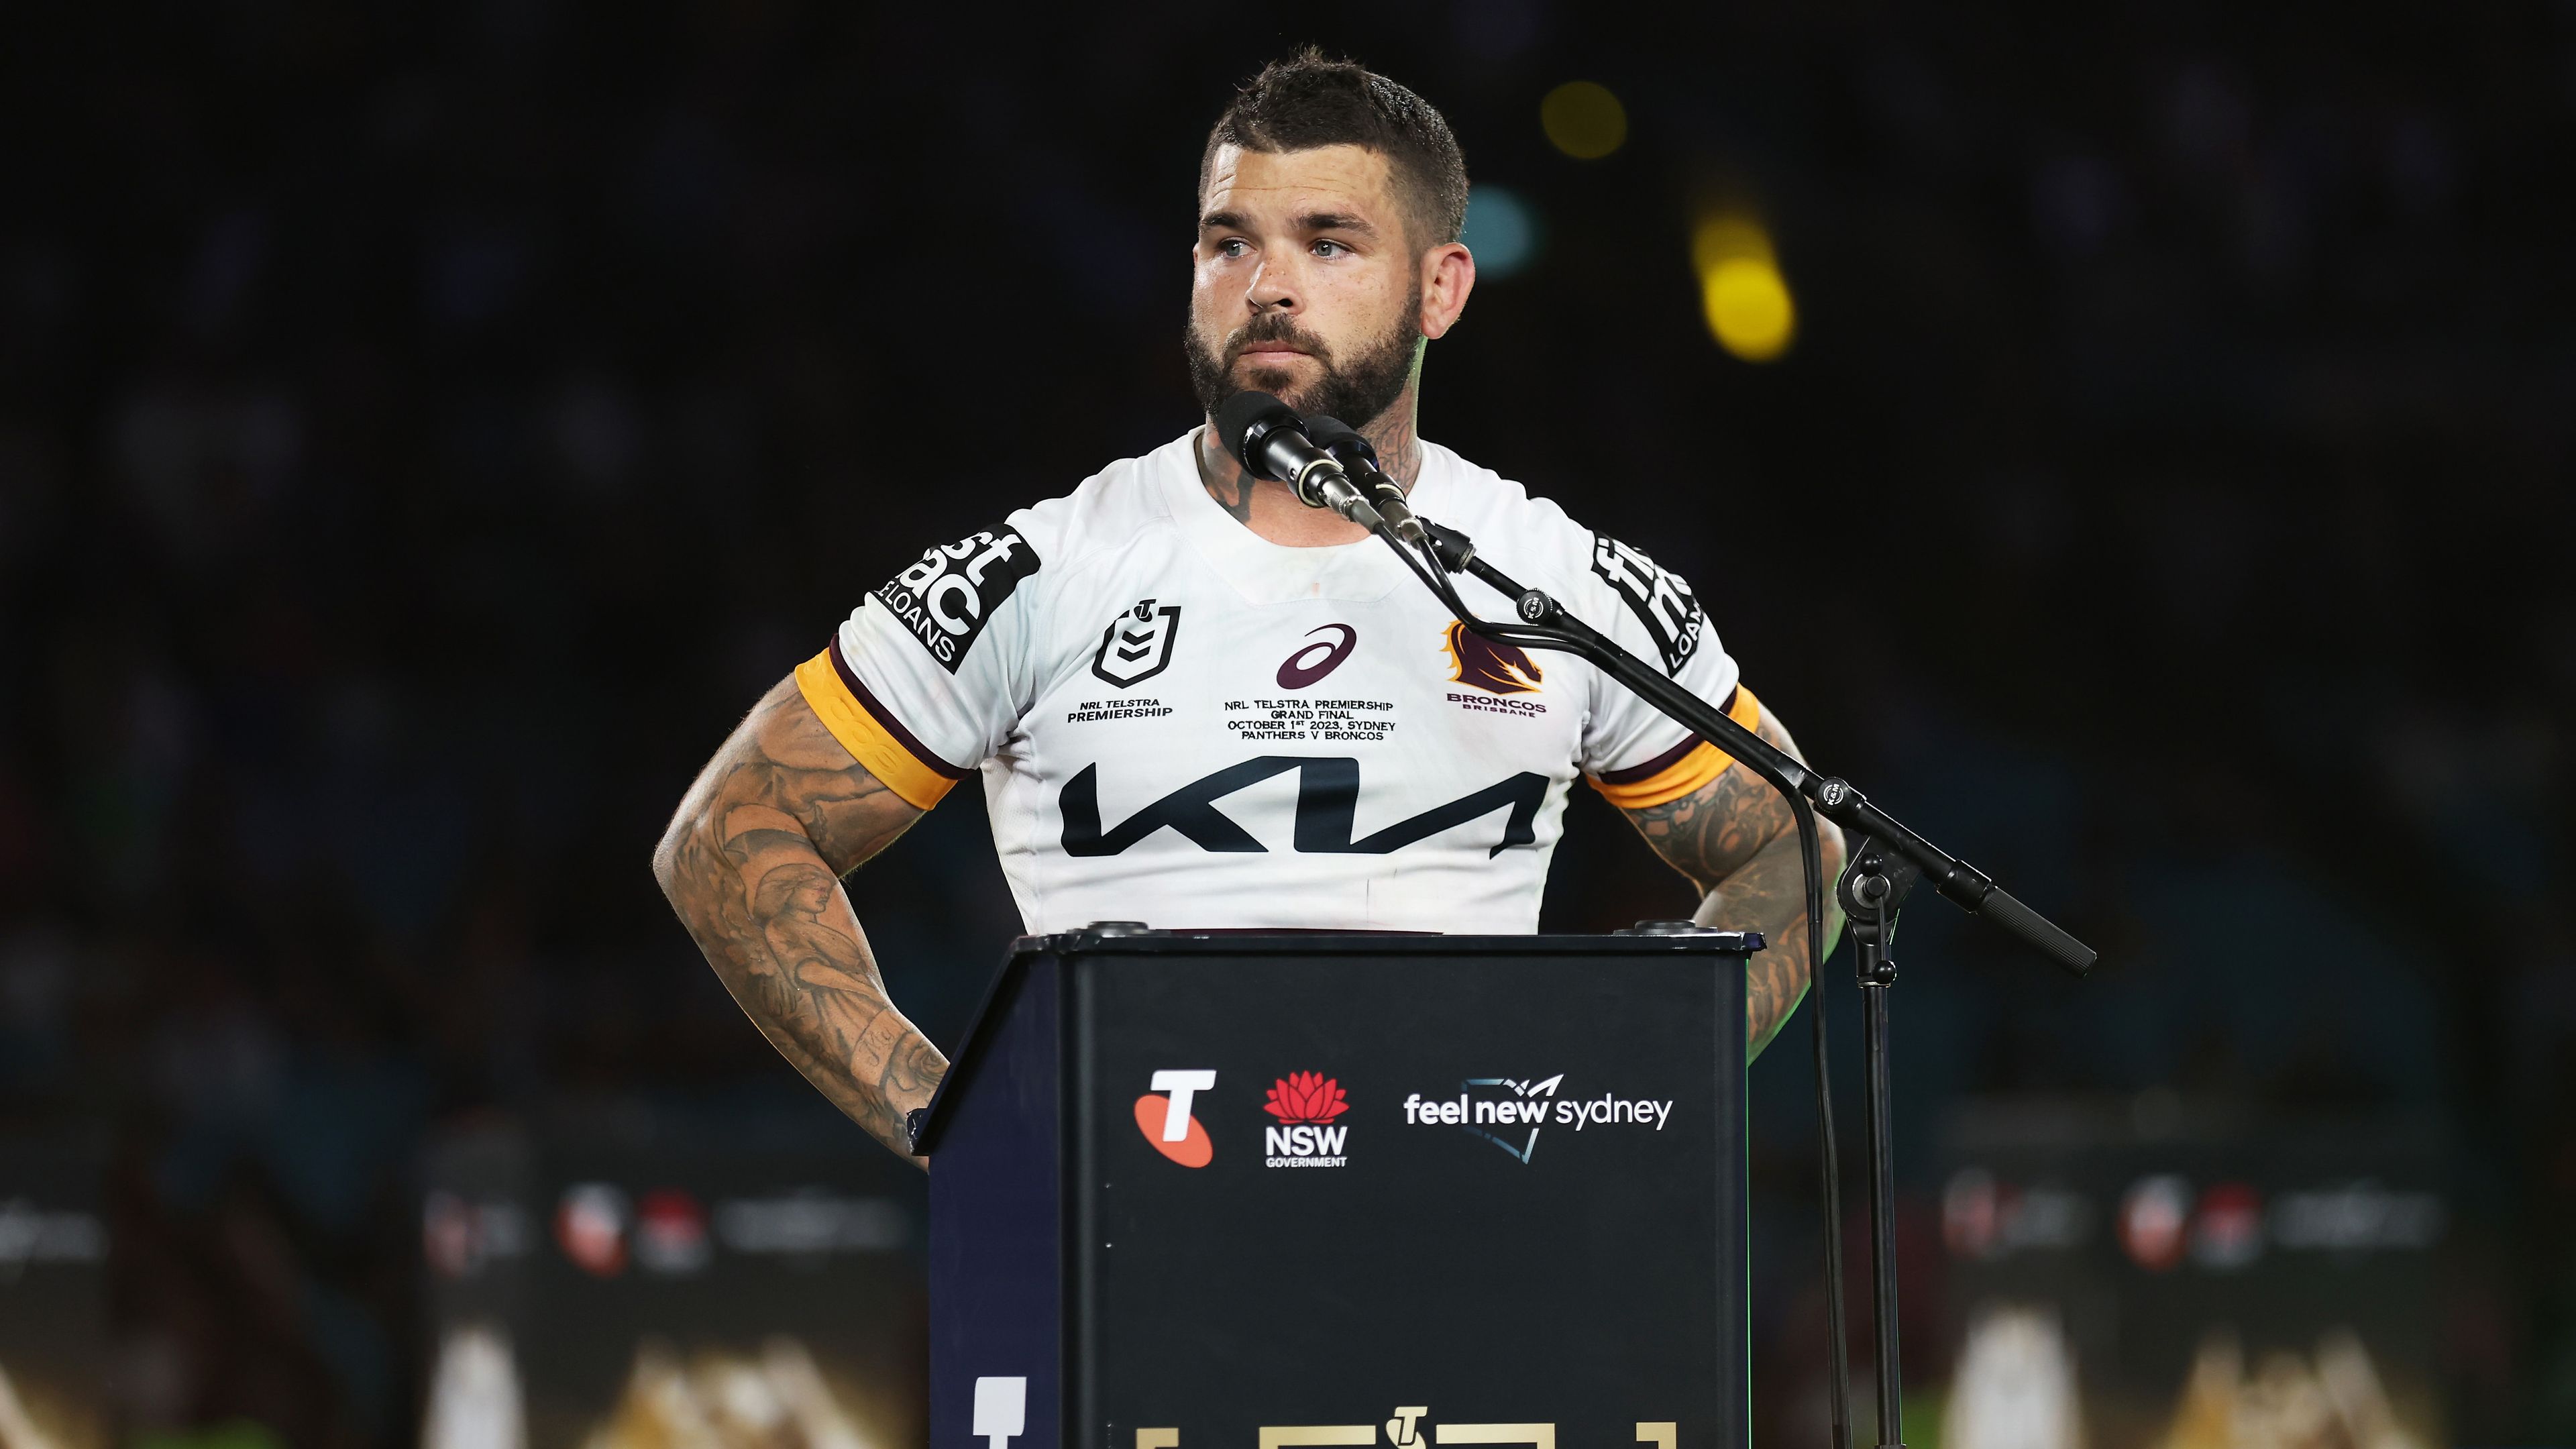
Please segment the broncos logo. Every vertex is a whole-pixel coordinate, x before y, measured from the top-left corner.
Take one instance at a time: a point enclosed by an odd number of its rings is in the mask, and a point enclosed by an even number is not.
[[[1498,695],[1539,692],[1543,675],[1541,668],[1519,647],[1488,640],[1471,632],[1460,622],[1454,621],[1447,627],[1445,647],[1453,662],[1453,680]]]

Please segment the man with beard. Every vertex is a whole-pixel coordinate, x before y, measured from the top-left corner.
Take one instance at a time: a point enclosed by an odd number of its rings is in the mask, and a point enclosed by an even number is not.
[[[1767,1043],[1804,992],[1806,948],[1798,846],[1790,814],[1763,782],[1570,655],[1540,659],[1474,636],[1362,529],[1245,473],[1204,426],[963,540],[935,547],[861,601],[821,652],[767,694],[707,765],[673,817],[654,861],[665,892],[747,1015],[820,1090],[885,1144],[906,1151],[906,1113],[927,1103],[947,1063],[891,1002],[839,878],[886,846],[972,769],[981,771],[1004,873],[1033,934],[1115,919],[1171,927],[1531,932],[1571,782],[1584,774],[1702,894],[1699,921],[1767,936],[1747,975],[1750,1046]],[[1489,554],[1786,751],[1790,736],[1738,679],[1687,583],[1414,432],[1423,351],[1456,323],[1474,286],[1474,259],[1458,241],[1468,192],[1461,152],[1439,113],[1394,81],[1311,52],[1264,69],[1215,124],[1202,159],[1187,356],[1204,413],[1249,388],[1359,426],[1422,515],[1465,529]],[[1507,617],[1509,600],[1461,579],[1471,608]],[[1827,827],[1825,870],[1838,870],[1841,843]]]

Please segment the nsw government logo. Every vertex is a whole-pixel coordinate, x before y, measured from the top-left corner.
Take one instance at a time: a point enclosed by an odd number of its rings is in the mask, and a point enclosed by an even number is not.
[[[1264,1109],[1281,1124],[1265,1128],[1265,1165],[1272,1168],[1338,1168],[1346,1165],[1345,1150],[1348,1128],[1331,1124],[1350,1110],[1345,1094],[1336,1080],[1315,1072],[1293,1072],[1270,1087]]]

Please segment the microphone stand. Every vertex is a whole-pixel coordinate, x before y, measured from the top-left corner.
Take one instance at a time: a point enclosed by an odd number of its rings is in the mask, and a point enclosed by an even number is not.
[[[1991,878],[1902,825],[1839,777],[1819,775],[1571,614],[1544,591],[1524,587],[1479,557],[1471,538],[1426,519],[1421,563],[1383,523],[1374,530],[1473,633],[1499,642],[1576,654],[1668,716],[1732,756],[1781,793],[1798,824],[1806,881],[1809,979],[1821,993],[1822,917],[1818,814],[1842,827],[1855,848],[1836,890],[1852,928],[1865,1004],[1866,1128],[1871,1151],[1873,1311],[1880,1449],[1902,1449],[1900,1355],[1894,1232],[1892,1107],[1888,1055],[1888,991],[1896,977],[1889,951],[1897,911],[1916,882],[1928,879],[1942,896],[2008,930],[2079,976],[2092,967],[2098,954],[1996,886]],[[1827,1070],[1821,994],[1813,1015],[1825,1216],[1824,1246],[1834,1449],[1849,1447],[1847,1342],[1844,1320],[1836,1152]],[[1482,620],[1469,611],[1446,576],[1466,572],[1511,600],[1519,623]]]
[[[1855,947],[1856,971],[1864,1003],[1864,1044],[1867,1132],[1871,1157],[1873,1309],[1878,1407],[1882,1446],[1900,1449],[1901,1393],[1893,1201],[1894,1160],[1888,1034],[1888,993],[1897,976],[1890,952],[1897,913],[1921,872],[1912,862],[1890,858],[1880,841],[1864,835],[1836,886]]]

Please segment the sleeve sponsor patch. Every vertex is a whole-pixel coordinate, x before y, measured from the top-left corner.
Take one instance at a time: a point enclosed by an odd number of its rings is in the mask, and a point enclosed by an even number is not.
[[[873,597],[901,622],[942,667],[953,675],[993,614],[1007,600],[1019,582],[1038,570],[1040,562],[1033,548],[1016,529],[1008,527],[978,532],[959,542],[927,549],[920,559],[876,590]]]
[[[1700,645],[1704,612],[1686,581],[1658,565],[1644,553],[1606,535],[1596,534],[1590,564],[1592,571],[1612,585],[1652,637],[1669,674],[1676,676]]]

